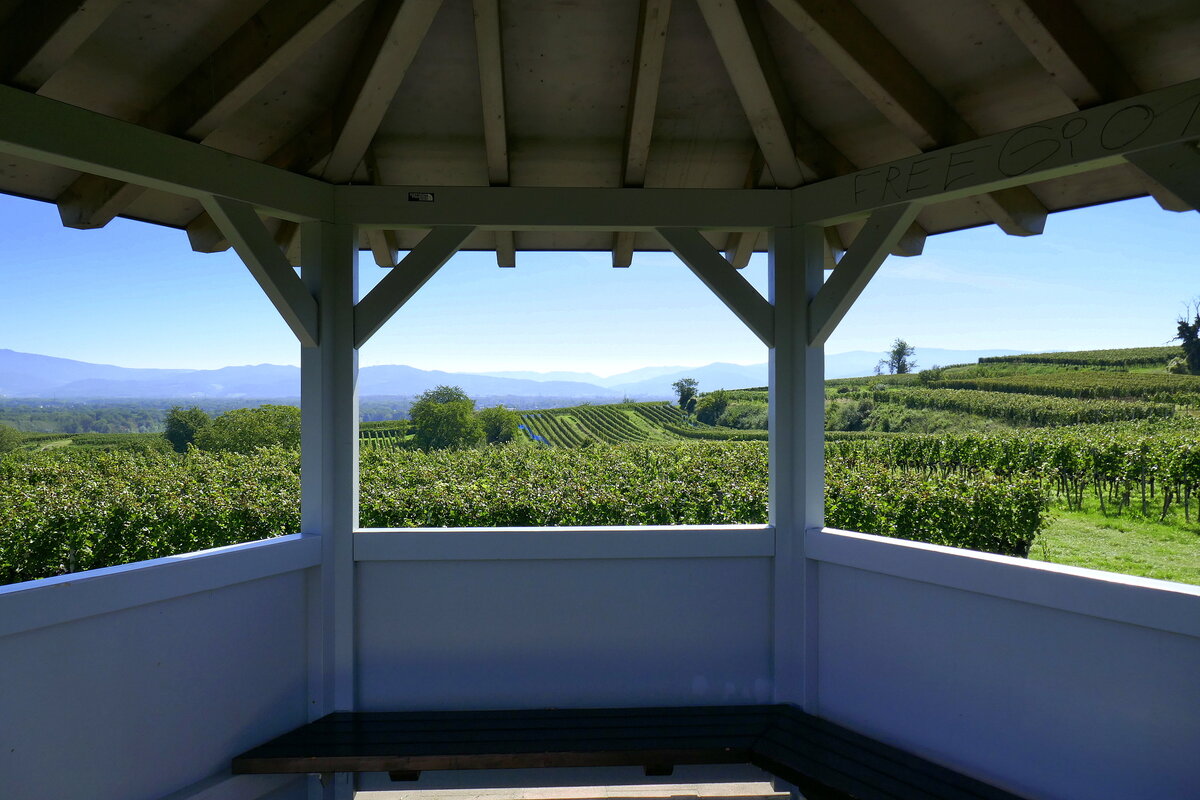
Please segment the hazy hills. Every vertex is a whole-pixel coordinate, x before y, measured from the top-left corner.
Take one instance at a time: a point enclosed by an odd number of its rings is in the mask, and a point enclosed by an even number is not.
[[[118,399],[289,398],[299,396],[300,375],[298,367],[265,364],[204,370],[124,368],[0,349],[0,397],[62,399]],[[767,364],[745,365],[715,363],[699,367],[648,367],[606,377],[580,372],[502,372],[479,374],[424,370],[402,365],[363,367],[359,373],[360,396],[413,396],[441,384],[459,385],[470,395],[480,397],[576,398],[581,400],[666,399],[672,396],[671,384],[683,376],[697,378],[701,390],[763,386],[767,380]],[[830,378],[870,375],[883,353],[860,351],[826,356],[826,376]],[[971,362],[983,356],[1004,355],[1019,352],[1006,350],[971,351],[920,348],[915,355],[919,366]]]

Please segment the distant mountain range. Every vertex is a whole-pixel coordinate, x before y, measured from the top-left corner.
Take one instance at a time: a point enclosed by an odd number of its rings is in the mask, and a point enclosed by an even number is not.
[[[300,376],[299,367],[264,364],[205,370],[127,368],[0,349],[0,398],[93,399],[182,399],[291,398],[299,396]],[[441,384],[456,385],[475,397],[575,398],[580,400],[669,399],[674,395],[670,384],[683,377],[696,378],[702,391],[763,386],[767,383],[767,364],[744,365],[715,363],[699,367],[648,367],[607,377],[575,372],[500,372],[480,374],[424,370],[402,365],[362,367],[359,375],[360,396],[413,396]],[[857,351],[826,356],[826,378],[870,375],[884,353]],[[1013,350],[971,350],[918,349],[915,356],[920,367],[975,362],[979,357],[1016,354]]]

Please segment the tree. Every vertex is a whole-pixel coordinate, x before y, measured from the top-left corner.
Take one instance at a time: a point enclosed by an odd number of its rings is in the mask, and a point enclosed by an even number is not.
[[[1200,300],[1195,300],[1190,311],[1192,317],[1189,321],[1188,310],[1176,320],[1178,333],[1174,340],[1180,341],[1188,371],[1192,374],[1200,375]]]
[[[0,453],[8,452],[17,449],[21,444],[23,440],[22,434],[16,429],[10,426],[0,424]]]
[[[916,361],[911,359],[915,352],[915,347],[908,344],[905,340],[897,338],[893,344],[887,358],[880,360],[875,369],[876,374],[880,374],[885,371],[890,374],[906,374],[912,372],[917,366]]]
[[[212,421],[208,414],[196,406],[186,409],[179,406],[174,406],[169,411],[165,421],[165,430],[164,435],[175,451],[182,453],[186,452],[189,444],[193,443],[199,433],[211,425]]]
[[[482,409],[478,414],[478,419],[482,426],[486,440],[490,444],[496,444],[510,442],[516,437],[519,431],[520,419],[519,415],[515,412],[502,406]]]
[[[720,418],[724,413],[729,404],[728,394],[724,390],[717,390],[700,397],[695,406],[696,418],[701,422],[710,425],[717,425]]]
[[[289,406],[267,404],[257,408],[235,409],[220,415],[208,426],[197,433],[195,443],[200,449],[250,453],[260,448],[276,446],[298,448],[300,444],[301,418],[300,408]]]
[[[689,403],[696,397],[698,384],[697,380],[686,376],[671,384],[678,397],[678,406],[686,412],[690,413]]]
[[[484,427],[475,413],[474,403],[460,387],[438,386],[419,395],[409,409],[409,416],[414,432],[414,443],[424,450],[470,447],[480,443],[485,438]]]

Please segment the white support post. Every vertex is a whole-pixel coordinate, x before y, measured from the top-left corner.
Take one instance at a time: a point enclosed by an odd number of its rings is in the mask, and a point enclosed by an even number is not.
[[[825,238],[820,226],[773,229],[769,242],[769,295],[774,306],[775,336],[769,355],[770,470],[769,519],[775,531],[773,645],[774,701],[797,703],[811,713],[817,713],[816,565],[805,558],[804,531],[824,525],[824,346],[808,344],[809,307],[822,284]]]
[[[302,348],[302,463],[301,530],[322,535],[322,569],[319,614],[321,621],[321,681],[313,690],[314,717],[336,710],[351,710],[354,705],[353,613],[353,534],[358,518],[358,404],[356,387],[358,354],[353,343],[354,305],[357,293],[356,250],[352,226],[313,221],[302,225],[302,280],[318,301],[321,336],[319,346]]]

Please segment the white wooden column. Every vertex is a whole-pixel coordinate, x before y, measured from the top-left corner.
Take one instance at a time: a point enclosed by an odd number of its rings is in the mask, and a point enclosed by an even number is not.
[[[301,223],[301,278],[318,303],[318,333],[316,346],[302,347],[301,372],[302,439],[301,444],[301,531],[322,535],[322,562],[319,581],[310,591],[311,652],[310,657],[310,720],[338,710],[354,710],[355,701],[353,532],[358,523],[358,352],[354,345],[354,305],[358,298],[357,255],[353,226],[318,221]],[[332,800],[353,797],[354,782],[350,774],[327,776],[324,785],[312,784],[313,796]]]
[[[354,709],[354,590],[353,533],[358,521],[358,404],[357,391],[358,353],[354,346],[354,304],[357,299],[356,253],[352,225],[310,222],[302,223],[301,270],[303,281],[318,301],[318,346],[302,348],[301,531],[323,536],[319,608],[314,609],[320,625],[319,682],[313,689],[313,718],[337,710]]]
[[[774,700],[801,704],[807,711],[816,712],[816,566],[805,559],[804,530],[823,525],[824,409],[824,345],[810,346],[808,331],[810,302],[822,285],[824,250],[822,227],[773,228],[769,241],[769,300],[774,304],[775,336],[769,355],[770,446],[770,521],[775,530],[776,548],[774,575]]]

